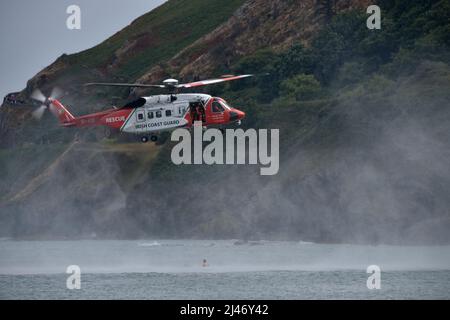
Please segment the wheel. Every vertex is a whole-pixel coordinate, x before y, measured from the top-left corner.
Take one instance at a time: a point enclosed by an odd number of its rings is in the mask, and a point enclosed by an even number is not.
[[[158,139],[159,138],[155,135],[153,135],[152,137],[151,135],[151,140],[152,142],[156,142]]]
[[[149,139],[148,138],[147,136],[142,136],[141,139],[142,144],[143,143],[147,143]]]

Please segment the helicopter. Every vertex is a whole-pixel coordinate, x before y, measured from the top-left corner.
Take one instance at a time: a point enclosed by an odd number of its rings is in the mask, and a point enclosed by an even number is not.
[[[240,125],[242,120],[246,116],[244,112],[232,107],[222,98],[200,93],[179,93],[181,90],[243,79],[255,76],[250,74],[234,76],[229,75],[219,78],[180,84],[176,79],[166,79],[160,85],[133,83],[106,83],[96,82],[83,84],[87,87],[102,86],[140,88],[154,88],[167,89],[169,93],[142,97],[118,108],[114,107],[98,112],[76,117],[57,99],[58,90],[54,90],[48,98],[37,88],[30,97],[37,101],[41,102],[41,106],[32,113],[35,118],[39,119],[48,108],[57,118],[61,127],[86,127],[105,126],[121,132],[134,134],[140,137],[141,142],[145,143],[149,141],[156,142],[160,133],[164,131],[169,131],[179,128],[190,128],[196,123],[201,123],[204,128],[211,127],[216,127],[223,130],[224,126],[234,123]]]

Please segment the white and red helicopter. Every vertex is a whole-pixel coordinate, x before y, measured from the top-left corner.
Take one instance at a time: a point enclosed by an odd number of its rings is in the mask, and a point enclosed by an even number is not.
[[[240,124],[241,120],[245,117],[245,113],[229,106],[223,98],[197,93],[178,93],[178,90],[203,86],[251,77],[254,75],[240,75],[238,76],[227,76],[220,78],[181,84],[175,79],[167,79],[160,85],[117,83],[88,83],[84,86],[105,86],[147,88],[160,88],[169,90],[169,94],[154,95],[140,98],[119,108],[114,108],[91,114],[75,117],[56,97],[56,92],[47,98],[39,89],[34,91],[30,98],[42,102],[42,106],[33,112],[33,117],[40,118],[47,108],[58,118],[61,127],[81,127],[106,126],[119,131],[139,135],[142,142],[157,141],[159,132],[182,128],[191,128],[195,121],[201,121],[204,127],[215,127],[222,128],[226,125],[234,123]]]

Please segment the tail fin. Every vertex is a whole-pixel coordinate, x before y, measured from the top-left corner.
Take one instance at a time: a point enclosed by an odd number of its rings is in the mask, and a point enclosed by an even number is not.
[[[63,104],[56,99],[52,99],[51,102],[51,108],[50,108],[52,112],[58,119],[61,125],[65,126],[70,125],[72,125],[75,119],[75,118],[66,108]]]

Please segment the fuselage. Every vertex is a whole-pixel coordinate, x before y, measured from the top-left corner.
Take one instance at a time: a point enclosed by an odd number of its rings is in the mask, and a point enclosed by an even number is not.
[[[194,121],[202,121],[204,126],[220,126],[239,121],[245,117],[245,113],[229,106],[222,98],[214,97],[204,94],[176,94],[172,95],[159,95],[143,97],[120,108],[114,108],[100,112],[78,117],[69,122],[62,123],[63,126],[74,126],[78,127],[93,126],[105,126],[125,132],[129,133],[142,134],[171,130],[175,128],[186,127],[192,126]]]

